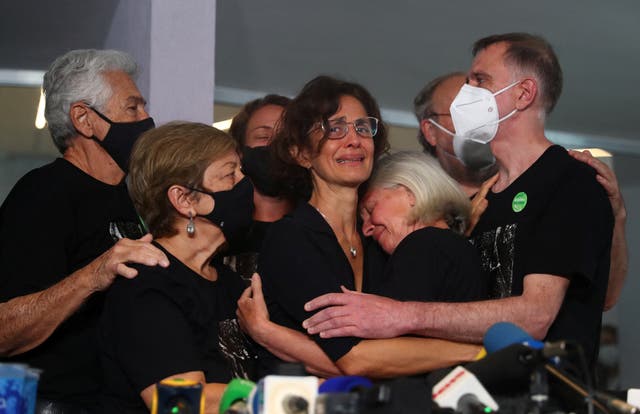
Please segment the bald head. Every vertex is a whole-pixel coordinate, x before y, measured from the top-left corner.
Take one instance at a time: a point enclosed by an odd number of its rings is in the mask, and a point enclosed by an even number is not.
[[[427,153],[435,154],[435,143],[430,142],[426,137],[423,130],[426,122],[430,117],[443,118],[435,114],[448,114],[450,104],[464,82],[467,76],[463,72],[453,72],[434,79],[424,86],[414,99],[414,113],[420,125],[417,139]]]

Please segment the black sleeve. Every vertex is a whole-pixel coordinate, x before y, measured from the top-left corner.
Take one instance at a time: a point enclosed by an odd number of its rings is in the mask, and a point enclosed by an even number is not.
[[[528,238],[530,244],[523,247],[522,251],[527,252],[525,260],[524,274],[540,273],[558,275],[573,279],[578,277],[585,281],[593,282],[598,264],[602,262],[603,255],[609,255],[613,224],[613,218],[610,203],[603,188],[595,179],[595,172],[590,167],[579,166],[568,174],[554,193],[544,214],[536,223],[532,237]],[[585,168],[591,170],[586,173]]]
[[[339,265],[343,253],[333,246],[335,242],[326,234],[326,240],[321,240],[323,235],[309,234],[302,228],[288,221],[274,224],[267,236],[260,255],[259,269],[272,321],[302,332],[302,322],[313,314],[304,310],[304,304],[315,297],[332,292],[340,292],[340,285],[346,285],[349,289],[354,289],[352,275],[336,274],[344,272]],[[322,339],[316,335],[312,337],[332,360],[337,360],[349,351],[361,339],[351,337],[327,339]]]
[[[71,272],[67,265],[67,253],[65,248],[73,230],[69,228],[73,222],[71,208],[64,196],[56,195],[63,191],[59,188],[53,189],[41,186],[26,177],[15,186],[0,209],[0,300],[4,301],[14,297],[41,291],[60,281]]]
[[[172,299],[171,293],[155,286],[141,287],[132,285],[148,276],[160,279],[162,275],[153,274],[153,267],[147,272],[142,271],[137,278],[130,281],[124,280],[117,286],[118,290],[109,296],[111,316],[111,326],[116,326],[117,334],[113,339],[115,354],[122,369],[136,391],[140,392],[148,386],[174,374],[202,370],[203,364],[190,326],[178,303]]]
[[[401,300],[452,302],[462,302],[482,299],[486,297],[486,284],[482,275],[479,259],[472,245],[465,245],[466,241],[453,234],[449,234],[439,229],[425,229],[416,231],[405,237],[396,249],[389,263],[386,285],[391,296]],[[380,292],[384,295],[388,292]]]

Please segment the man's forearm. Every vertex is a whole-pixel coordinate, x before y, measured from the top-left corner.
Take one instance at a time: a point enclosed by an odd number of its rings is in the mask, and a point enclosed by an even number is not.
[[[459,303],[437,303],[407,302],[402,306],[406,306],[407,322],[405,328],[406,332],[423,336],[434,337],[463,342],[482,343],[483,337],[486,332],[493,324],[503,321],[511,322],[521,327],[537,339],[543,339],[555,317],[559,308],[559,304],[552,303],[547,306],[523,295],[507,298],[477,302]]]
[[[495,321],[506,320],[502,306],[491,306],[493,301],[484,301],[482,302],[454,303],[405,302],[403,312],[406,316],[403,329],[408,334],[414,334],[429,337],[444,338],[455,341],[474,343],[481,343],[484,333]]]
[[[0,304],[0,355],[8,356],[23,353],[32,349],[44,342],[62,322],[77,310],[93,291],[87,272],[91,272],[91,265],[75,272],[56,284],[45,290],[31,294],[14,298],[6,302]]]

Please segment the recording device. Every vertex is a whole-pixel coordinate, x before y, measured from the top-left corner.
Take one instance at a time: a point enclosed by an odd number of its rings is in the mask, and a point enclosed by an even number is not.
[[[219,414],[235,414],[248,412],[248,400],[251,393],[256,385],[254,382],[239,378],[234,378],[229,382],[222,395],[220,400],[219,409]]]
[[[600,411],[621,414],[629,414],[640,413],[640,409],[606,393],[592,390],[558,367],[558,357],[568,355],[569,342],[564,341],[545,343],[535,340],[522,329],[511,323],[502,322],[492,326],[485,335],[484,344],[488,352],[496,352],[493,354],[489,354],[488,358],[494,355],[507,356],[507,359],[511,359],[511,364],[516,363],[530,372],[532,395],[535,386],[542,386],[535,383],[542,371],[550,374],[556,379],[567,386],[575,393],[586,400],[588,404],[594,404]],[[537,371],[536,367],[542,369]]]
[[[297,376],[275,375],[268,375],[260,380],[257,385],[252,391],[249,400],[250,411],[254,414],[313,414],[315,411],[315,404],[318,391],[318,378],[313,376]]]
[[[154,393],[151,412],[153,414],[201,414],[205,412],[205,400],[201,383],[194,381],[177,378],[163,380],[157,384]]]
[[[442,408],[451,408],[463,413],[486,413],[498,410],[498,405],[482,385],[476,376],[466,369],[460,366],[458,366],[435,385],[432,391],[432,399]]]

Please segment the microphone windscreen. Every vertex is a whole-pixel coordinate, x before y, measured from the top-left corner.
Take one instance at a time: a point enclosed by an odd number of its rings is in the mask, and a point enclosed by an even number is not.
[[[338,376],[326,380],[319,386],[318,393],[339,392],[349,392],[356,391],[373,387],[373,383],[368,378],[360,376]]]
[[[526,343],[530,347],[536,349],[540,349],[543,347],[543,343],[532,338],[528,333],[518,326],[509,322],[498,322],[490,327],[485,334],[483,341],[484,347],[489,354],[500,350],[513,344],[520,343]]]

